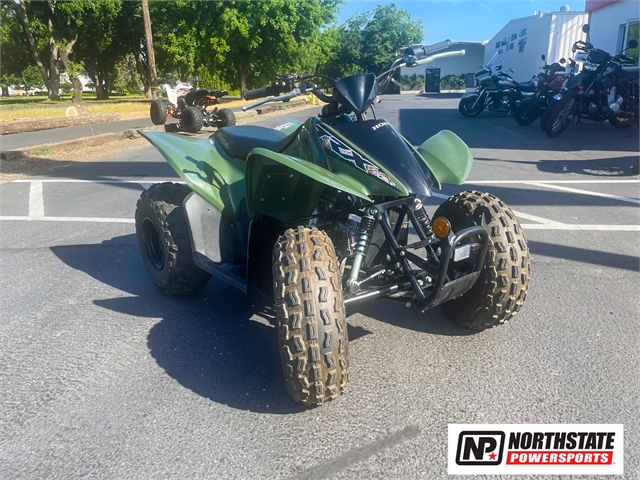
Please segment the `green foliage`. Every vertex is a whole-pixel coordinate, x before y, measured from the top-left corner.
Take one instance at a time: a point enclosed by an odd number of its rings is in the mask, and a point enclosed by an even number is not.
[[[447,75],[440,80],[441,89],[458,90],[465,88],[465,80],[459,76],[453,75]]]
[[[373,13],[367,12],[353,16],[343,25],[334,29],[329,29],[324,32],[319,43],[326,42],[327,47],[321,45],[317,47],[319,63],[317,71],[326,75],[336,77],[342,77],[356,73],[372,72],[378,74],[382,72],[384,68],[399,49],[420,42],[423,35],[423,28],[421,20],[412,20],[408,12],[404,9],[398,8],[393,4],[378,5]]]
[[[60,84],[60,88],[64,94],[69,94],[72,90],[73,92],[73,84],[69,82],[61,82]]]
[[[403,90],[419,90],[424,89],[424,77],[414,74],[410,76],[405,75],[400,78],[400,82]]]
[[[21,82],[24,86],[26,90],[38,87],[38,88],[43,86],[43,80],[40,72],[36,66],[30,65],[23,70],[21,74]]]

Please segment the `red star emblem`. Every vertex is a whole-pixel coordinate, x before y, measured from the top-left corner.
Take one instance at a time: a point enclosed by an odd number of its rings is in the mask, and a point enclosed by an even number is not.
[[[489,457],[491,460],[495,460],[496,456],[496,454],[492,452],[489,456]]]

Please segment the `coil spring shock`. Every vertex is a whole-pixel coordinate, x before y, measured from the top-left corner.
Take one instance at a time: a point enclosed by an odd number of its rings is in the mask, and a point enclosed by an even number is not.
[[[347,284],[350,289],[356,288],[358,284],[358,275],[363,262],[365,258],[372,239],[373,232],[377,221],[371,216],[366,216],[362,218],[360,225],[358,241],[355,250],[354,258],[349,279]]]
[[[431,222],[422,202],[416,198],[415,201],[415,207],[414,209],[417,220],[428,240],[433,240],[435,237],[431,226]]]

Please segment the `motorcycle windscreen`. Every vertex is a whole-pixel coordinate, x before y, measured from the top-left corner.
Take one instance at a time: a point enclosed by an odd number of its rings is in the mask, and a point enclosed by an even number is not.
[[[333,98],[350,110],[358,114],[364,113],[371,105],[379,93],[379,86],[376,78],[374,74],[368,73],[349,76],[335,81]]]
[[[387,120],[381,119],[361,122],[354,122],[332,125],[334,130],[347,139],[349,143],[367,155],[380,167],[401,182],[408,192],[421,196],[431,196],[430,189],[433,183],[430,172],[425,164],[420,159],[416,158],[403,139]]]

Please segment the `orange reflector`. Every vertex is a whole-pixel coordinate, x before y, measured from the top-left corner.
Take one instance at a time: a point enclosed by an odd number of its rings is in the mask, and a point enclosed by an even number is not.
[[[432,228],[435,235],[439,238],[446,238],[451,231],[451,226],[449,222],[446,218],[442,217],[437,217],[439,218],[434,219],[432,223]]]

